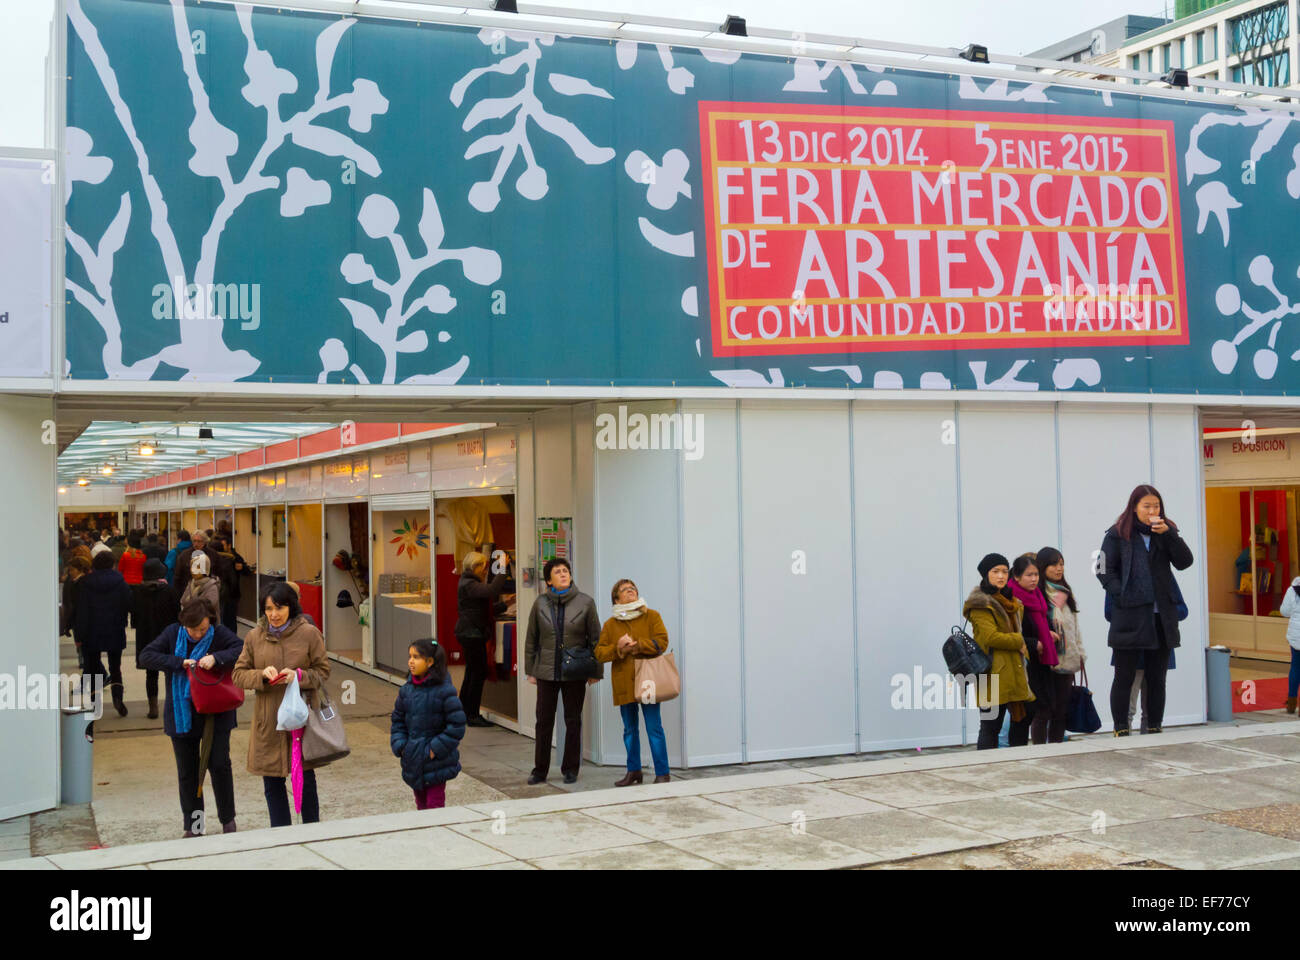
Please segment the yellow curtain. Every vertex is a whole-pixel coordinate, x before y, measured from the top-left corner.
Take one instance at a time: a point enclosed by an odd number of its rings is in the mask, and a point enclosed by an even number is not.
[[[455,540],[454,572],[461,573],[460,567],[464,556],[469,552],[477,549],[485,543],[492,541],[493,535],[489,511],[482,497],[469,497],[445,501],[439,505],[444,508],[453,525]]]

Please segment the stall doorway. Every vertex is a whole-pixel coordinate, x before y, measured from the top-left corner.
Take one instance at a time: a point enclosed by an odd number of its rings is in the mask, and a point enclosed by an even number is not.
[[[240,576],[240,593],[237,605],[237,617],[249,627],[254,626],[259,616],[258,603],[259,598],[257,576],[258,549],[256,517],[256,507],[236,508],[233,512],[233,544],[236,554],[243,558],[244,564]]]
[[[318,503],[290,504],[287,508],[287,557],[286,574],[288,581],[297,588],[302,611],[323,631],[326,627],[323,612],[323,576],[324,570],[322,505]]]
[[[374,662],[370,628],[361,624],[362,603],[369,597],[369,515],[367,503],[328,504],[325,508],[324,618],[326,647],[328,651],[346,659],[373,666]]]
[[[414,640],[433,636],[433,611],[431,593],[433,570],[433,537],[430,531],[430,509],[413,507],[372,511],[373,530],[371,562],[373,571],[375,600],[371,607],[375,666],[398,676],[406,676],[408,648]]]
[[[455,637],[454,629],[458,616],[457,592],[465,554],[476,550],[492,560],[495,551],[502,551],[513,563],[516,554],[515,494],[511,491],[436,497],[435,503],[435,574],[438,642],[446,648],[453,681],[460,690],[465,673],[465,655]],[[515,728],[518,720],[518,645],[521,640],[516,629],[516,586],[509,581],[501,599],[506,605],[504,612],[490,611],[492,618],[487,654],[487,676],[482,693],[481,714]],[[499,553],[496,562],[503,562]]]

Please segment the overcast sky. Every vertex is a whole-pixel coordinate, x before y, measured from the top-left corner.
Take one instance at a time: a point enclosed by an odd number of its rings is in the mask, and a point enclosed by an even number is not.
[[[1082,3],[1053,0],[725,0],[704,3],[688,0],[566,0],[561,6],[633,14],[640,13],[721,22],[728,13],[745,17],[752,26],[946,46],[980,42],[994,52],[1024,54],[1126,14],[1159,15],[1173,0],[1092,0]],[[0,0],[0,146],[41,147],[44,134],[44,67],[54,0]]]

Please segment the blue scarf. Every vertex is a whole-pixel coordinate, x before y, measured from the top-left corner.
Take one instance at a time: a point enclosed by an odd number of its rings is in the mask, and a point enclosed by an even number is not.
[[[188,673],[182,669],[171,674],[171,699],[174,717],[175,735],[185,734],[191,731],[193,709],[190,697],[190,683]],[[187,648],[190,637],[185,627],[178,624],[174,653],[178,658],[198,660],[207,655],[214,635],[214,629],[211,624],[206,633],[187,654]]]

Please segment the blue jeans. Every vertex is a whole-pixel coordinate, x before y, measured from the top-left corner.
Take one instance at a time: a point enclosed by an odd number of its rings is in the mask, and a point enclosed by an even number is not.
[[[1291,648],[1291,662],[1288,680],[1287,697],[1294,698],[1297,696],[1297,690],[1300,689],[1300,651],[1295,648]]]
[[[646,704],[636,701],[620,706],[624,730],[624,740],[627,757],[627,770],[636,772],[642,769],[640,750],[640,737],[637,711],[639,706],[644,716],[656,776],[664,776],[669,774],[669,765],[666,740],[660,717],[660,703]]]

